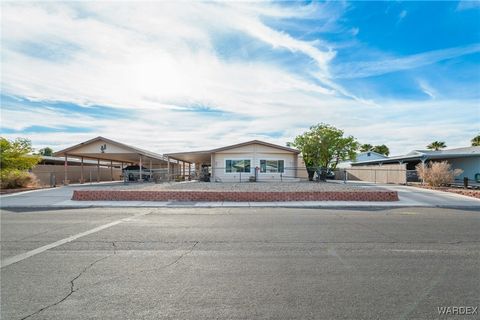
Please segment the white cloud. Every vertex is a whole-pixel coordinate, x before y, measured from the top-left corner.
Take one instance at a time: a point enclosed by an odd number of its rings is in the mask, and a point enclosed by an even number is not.
[[[408,13],[407,10],[403,10],[399,13],[397,23],[399,23],[406,17]]]
[[[424,80],[418,80],[418,83],[421,90],[427,95],[431,98],[434,99],[436,98],[437,92],[433,87]]]
[[[412,69],[432,64],[442,61],[469,54],[480,52],[480,44],[474,44],[465,46],[429,51],[398,58],[399,57],[390,57],[369,61],[345,63],[336,67],[334,78],[344,78],[348,79],[355,78],[360,78],[380,75],[405,70]]]
[[[461,11],[463,10],[476,9],[480,8],[480,1],[476,0],[461,0],[460,2],[459,0],[456,10]]]
[[[321,42],[304,41],[264,23],[264,18],[314,17],[328,24],[331,20],[321,4],[301,6],[293,10],[269,3],[153,2],[140,4],[119,2],[23,3],[2,3],[2,92],[41,101],[67,101],[85,106],[100,105],[121,109],[126,115],[116,119],[95,117],[87,112],[76,111],[67,113],[63,110],[42,107],[4,108],[2,112],[2,127],[21,131],[33,126],[60,128],[66,126],[90,128],[92,132],[72,133],[32,133],[21,135],[31,138],[37,148],[49,145],[57,149],[100,135],[161,153],[215,147],[261,137],[273,132],[281,132],[268,140],[282,145],[314,123],[327,122],[344,129],[365,142],[375,144],[386,143],[394,151],[401,151],[417,137],[421,143],[430,139],[431,134],[451,133],[460,144],[462,123],[446,123],[443,131],[436,129],[437,123],[425,124],[416,119],[406,119],[403,123],[385,118],[412,106],[406,102],[374,102],[357,99],[335,81],[330,68],[336,49]],[[244,37],[270,47],[272,54],[287,52],[310,58],[312,68],[306,76],[272,61],[224,59],[216,50],[218,38],[233,36]],[[478,51],[478,47],[460,48],[371,65],[366,64],[349,71],[355,76],[389,71],[393,68],[406,68],[451,56]],[[212,107],[226,114],[214,116],[178,110],[196,105]],[[410,123],[409,130],[404,130],[404,123]],[[36,51],[40,47],[56,50]],[[447,118],[454,121],[458,116],[452,115]],[[464,107],[474,111],[471,104]],[[6,137],[16,137],[14,132]]]

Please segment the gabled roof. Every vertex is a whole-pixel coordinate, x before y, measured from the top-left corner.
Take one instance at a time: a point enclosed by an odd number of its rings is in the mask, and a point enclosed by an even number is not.
[[[258,140],[253,140],[245,142],[214,149],[197,151],[182,152],[165,154],[166,156],[183,161],[194,162],[206,162],[210,161],[210,157],[212,153],[228,150],[245,146],[253,144],[259,144],[265,146],[274,148],[298,154],[301,152],[299,150],[274,144]]]
[[[164,155],[168,156],[172,156],[182,154],[208,154],[227,150],[245,146],[253,144],[258,144],[270,147],[287,151],[297,154],[301,152],[299,150],[274,144],[258,140],[253,140],[241,143],[227,146],[214,149],[194,151],[181,152],[175,153],[169,153]]]
[[[258,140],[252,140],[245,142],[241,143],[223,147],[215,149],[210,150],[210,152],[218,152],[227,150],[241,147],[253,144],[259,144],[265,146],[283,150],[298,154],[300,151],[296,149],[291,148],[278,145]]]
[[[377,153],[379,152],[371,151],[366,151],[364,152],[359,152],[357,155],[357,156],[370,153],[370,154],[374,154],[380,157],[385,158],[389,158],[383,154]]]
[[[75,154],[75,150],[93,143],[100,141],[108,143],[116,146],[120,148],[124,149],[130,153],[132,153],[158,160],[166,161],[163,155],[152,152],[142,149],[121,143],[101,136],[97,136],[99,137],[94,138],[65,149],[55,152],[53,155],[57,157],[59,156],[63,156],[70,153]]]

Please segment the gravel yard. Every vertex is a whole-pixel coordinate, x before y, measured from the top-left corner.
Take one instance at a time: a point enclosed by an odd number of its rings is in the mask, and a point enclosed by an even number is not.
[[[154,184],[150,183],[140,184],[142,183],[121,184],[113,186],[107,186],[103,187],[99,186],[95,187],[95,190],[103,189],[106,190],[123,190],[162,191],[173,190],[196,191],[227,191],[250,192],[296,192],[317,191],[321,192],[330,191],[355,191],[378,190],[385,190],[379,187],[368,185],[351,184],[331,181],[323,182],[305,182],[283,182],[275,183],[271,182],[241,183],[232,183],[226,182],[220,183],[198,182],[190,182],[170,183]]]

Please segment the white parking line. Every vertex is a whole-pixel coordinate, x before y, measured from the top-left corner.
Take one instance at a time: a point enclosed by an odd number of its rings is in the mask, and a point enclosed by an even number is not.
[[[108,228],[119,224],[125,222],[129,221],[138,217],[146,215],[152,212],[152,211],[136,214],[130,217],[114,221],[94,228],[89,230],[60,240],[55,242],[21,254],[1,260],[1,268],[5,267],[33,256],[48,250],[70,242],[79,238]]]

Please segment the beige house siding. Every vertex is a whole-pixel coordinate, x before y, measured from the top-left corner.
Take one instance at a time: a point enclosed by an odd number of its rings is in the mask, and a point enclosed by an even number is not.
[[[277,181],[285,179],[287,180],[296,178],[295,171],[297,154],[284,150],[258,144],[248,145],[217,152],[212,155],[212,162],[213,166],[212,171],[212,177],[211,181],[221,181],[225,182],[238,181],[248,181],[249,177],[255,175],[255,168],[260,166],[260,160],[284,160],[284,173],[258,173],[258,181]],[[226,160],[250,160],[251,165],[249,173],[226,173]]]
[[[308,174],[307,172],[305,163],[301,154],[299,154],[298,157],[297,164],[296,169],[297,167],[296,174],[297,172],[297,177],[303,180],[306,179],[308,180]]]
[[[92,154],[101,152],[101,147],[105,145],[106,145],[105,153],[114,153],[123,154],[129,152],[129,151],[114,144],[102,141],[96,141],[84,146],[81,146],[75,149],[75,153],[81,154],[80,153]]]

